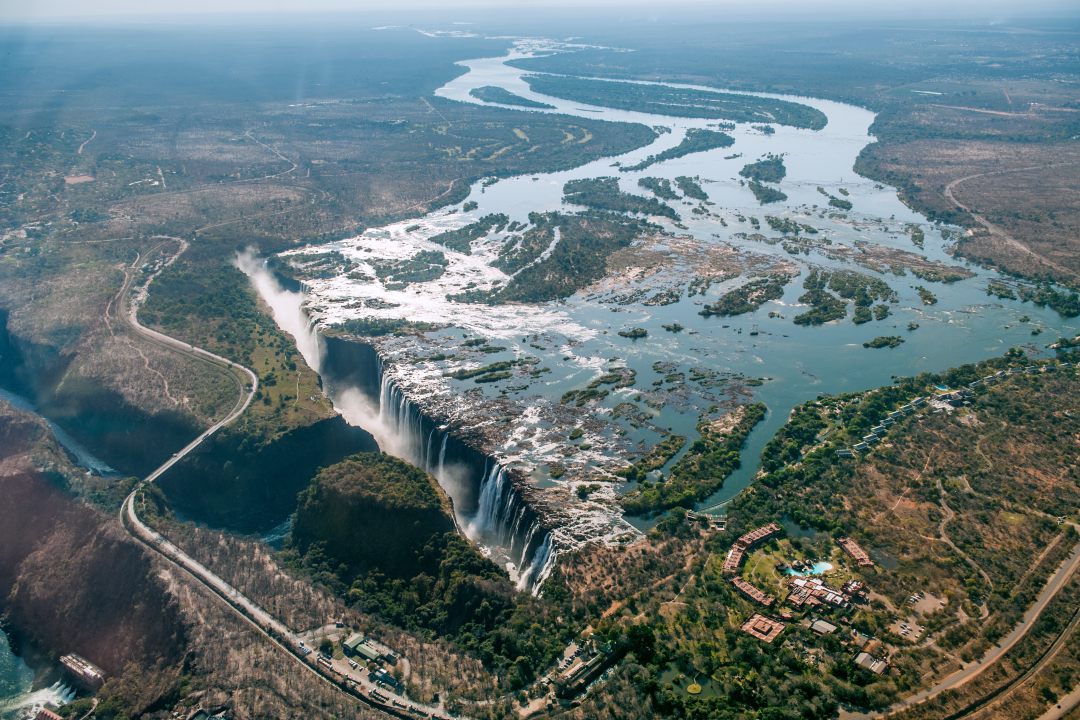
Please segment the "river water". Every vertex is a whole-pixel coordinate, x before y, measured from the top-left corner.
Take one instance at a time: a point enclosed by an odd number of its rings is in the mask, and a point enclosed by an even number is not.
[[[796,405],[819,394],[856,391],[890,383],[893,377],[946,368],[999,355],[1017,345],[1042,354],[1048,341],[1080,333],[1080,323],[1036,306],[988,297],[986,285],[999,275],[951,256],[950,249],[960,230],[936,225],[901,203],[895,190],[859,176],[852,169],[859,151],[870,142],[871,110],[815,98],[768,95],[815,107],[829,118],[825,129],[814,131],[773,124],[771,134],[745,123],[729,131],[735,146],[672,159],[632,173],[619,170],[679,143],[689,129],[716,127],[716,120],[680,118],[585,105],[531,92],[523,71],[507,62],[568,49],[555,42],[523,41],[505,56],[461,62],[468,71],[435,92],[439,97],[484,105],[468,93],[475,88],[492,85],[555,107],[551,112],[574,117],[638,123],[665,130],[649,146],[564,171],[477,182],[464,205],[441,209],[421,218],[370,230],[355,239],[290,252],[292,261],[336,249],[361,271],[306,279],[307,309],[325,328],[358,316],[438,323],[443,329],[418,337],[379,340],[389,371],[407,394],[440,411],[453,427],[499,426],[485,450],[532,477],[537,487],[562,492],[564,505],[577,503],[570,491],[624,462],[626,454],[648,447],[667,431],[693,438],[698,417],[712,406],[753,399],[767,404],[770,413],[749,438],[743,466],[705,506],[729,500],[753,479],[761,449]],[[504,239],[497,234],[474,243],[472,255],[453,252],[427,240],[438,232],[459,228],[493,212],[527,224],[529,212],[574,212],[582,208],[564,204],[561,189],[568,180],[615,175],[623,191],[648,196],[638,178],[698,177],[711,202],[704,214],[692,212],[700,204],[687,198],[667,202],[681,214],[681,224],[653,217],[671,235],[650,248],[669,259],[658,269],[640,265],[636,274],[587,289],[559,303],[493,306],[449,301],[446,295],[507,280],[491,265]],[[846,319],[815,327],[794,325],[805,275],[813,268],[853,270],[885,281],[897,295],[888,318],[860,325]],[[752,313],[731,318],[703,317],[698,311],[762,267],[787,267],[800,274],[785,289],[783,297]],[[372,259],[404,259],[426,250],[443,250],[450,264],[438,280],[391,289],[375,278]],[[789,199],[762,207],[740,180],[738,170],[768,153],[782,154],[788,174],[779,186]],[[970,277],[951,283],[921,281],[909,272],[879,272],[881,251],[915,253],[917,260],[964,270]],[[567,408],[559,400],[568,389],[581,389],[608,369],[633,369],[637,382],[583,409]],[[447,378],[447,372],[497,361],[526,359],[544,375],[483,385]],[[759,236],[778,237],[764,221],[767,214],[814,227],[825,244],[794,255]],[[738,258],[745,270],[743,277],[715,282],[703,296],[687,293],[688,280],[714,256]],[[614,502],[621,489],[609,482],[572,512],[608,517],[611,538],[628,532]],[[681,299],[669,305],[647,305],[641,300],[658,289],[677,288]],[[470,358],[462,341],[479,337],[504,350]],[[862,343],[881,335],[901,335],[906,342],[894,349],[865,349]],[[701,377],[666,396],[659,390],[673,373]],[[618,411],[629,403],[648,409],[646,422],[628,423]],[[819,188],[853,203],[850,213],[833,210]],[[616,334],[627,327],[645,327],[649,336],[635,341]],[[567,432],[575,426],[584,430],[574,452],[567,452]],[[915,287],[923,285],[937,297],[937,304],[925,305]],[[912,244],[911,226],[926,233],[923,249]],[[661,326],[677,322],[685,329],[676,335]]]
[[[75,695],[73,690],[58,681],[49,686],[34,689],[35,672],[24,663],[23,659],[13,653],[6,635],[0,631],[0,720],[21,720],[31,708],[48,704],[58,706],[70,701]]]
[[[13,652],[6,635],[0,630],[0,720],[16,720],[24,715],[27,710],[37,705],[51,704],[60,705],[75,696],[71,689],[59,683],[36,689],[32,686],[36,672]],[[108,475],[116,471],[94,455],[57,425],[37,413],[32,403],[24,397],[0,389],[0,400],[5,401],[21,411],[34,414],[46,421],[55,438],[68,453],[72,459],[90,473]]]
[[[31,689],[34,673],[22,660],[12,652],[6,636],[0,631],[0,720],[7,720],[16,716],[16,706],[21,705]]]
[[[102,475],[114,474],[115,470],[106,463],[97,457],[55,423],[39,414],[36,407],[27,398],[0,388],[0,401],[5,401],[17,409],[38,416],[46,422],[56,440],[67,452],[71,459],[91,473]]]

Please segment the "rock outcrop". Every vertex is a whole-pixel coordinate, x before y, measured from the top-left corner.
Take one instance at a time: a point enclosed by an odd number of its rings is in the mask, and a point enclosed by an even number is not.
[[[166,679],[181,664],[186,652],[186,628],[178,607],[156,572],[150,555],[124,533],[114,518],[67,495],[60,487],[65,473],[63,454],[54,445],[43,421],[0,402],[0,445],[5,451],[0,463],[0,497],[4,498],[3,520],[0,524],[0,609],[7,629],[26,653],[51,658],[74,651],[103,668],[112,677],[134,672],[144,678],[145,697],[131,700],[153,702]]]
[[[410,577],[424,569],[423,550],[432,540],[454,530],[452,507],[433,477],[418,468],[385,454],[363,453],[320,471],[307,490],[301,494],[292,535],[294,547],[305,553],[313,546],[322,545],[334,561],[346,564],[349,575],[376,570],[390,577]]]

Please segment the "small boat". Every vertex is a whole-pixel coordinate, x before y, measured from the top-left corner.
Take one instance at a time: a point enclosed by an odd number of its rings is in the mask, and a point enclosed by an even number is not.
[[[751,330],[749,334],[752,336],[757,336],[759,333],[759,329],[757,325],[754,325]]]

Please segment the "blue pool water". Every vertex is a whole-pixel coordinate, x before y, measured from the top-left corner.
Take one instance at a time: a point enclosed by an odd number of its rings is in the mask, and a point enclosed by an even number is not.
[[[813,566],[808,570],[802,571],[798,571],[792,568],[788,568],[787,574],[795,576],[808,576],[821,575],[833,569],[834,566],[830,563],[822,561],[813,564]]]

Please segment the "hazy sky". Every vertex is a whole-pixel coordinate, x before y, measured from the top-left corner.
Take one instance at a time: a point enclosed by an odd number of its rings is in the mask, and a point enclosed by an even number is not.
[[[671,2],[652,0],[269,0],[268,0],[0,0],[0,21],[49,21],[85,18],[110,19],[145,19],[167,16],[209,14],[219,15],[257,13],[261,15],[375,10],[380,13],[424,8],[441,11],[440,16],[457,8],[474,10],[491,9],[507,12],[517,8],[582,7],[647,8],[660,15],[678,12]],[[892,3],[875,0],[677,0],[676,5],[691,5],[724,13],[770,16],[779,12],[812,15],[875,15],[929,17],[938,16],[983,18],[1052,15],[1077,17],[1080,4],[1074,0],[901,0]]]

